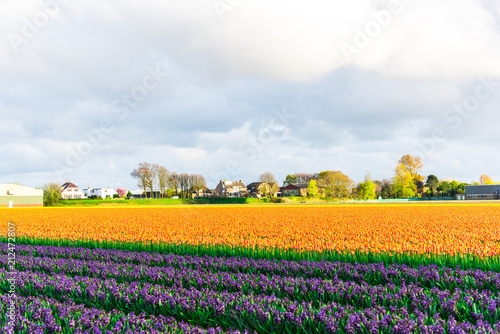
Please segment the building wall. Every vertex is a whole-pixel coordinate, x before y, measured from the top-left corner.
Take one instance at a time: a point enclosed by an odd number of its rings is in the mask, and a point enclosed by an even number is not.
[[[39,207],[43,206],[43,196],[0,196],[0,207],[8,207],[9,203],[9,201],[12,201],[14,207]]]
[[[116,194],[118,193],[114,190],[110,188],[95,188],[90,191],[91,196],[95,196],[103,198],[103,199],[108,198],[113,198],[114,194]]]
[[[220,181],[218,185],[217,185],[215,189],[217,194],[220,196],[223,196],[224,194],[224,187],[222,181]]]
[[[81,199],[86,197],[85,193],[79,189],[77,188],[68,188],[61,193],[61,197],[64,199]]]
[[[300,192],[299,189],[283,189],[282,191],[284,196],[286,197],[293,196],[300,196]]]
[[[12,184],[2,184],[0,187],[0,207],[8,207],[10,201],[12,201],[14,207],[32,207],[43,206],[43,190],[28,187]]]
[[[467,200],[489,200],[498,199],[498,194],[500,194],[500,185],[473,185],[471,186],[465,186],[465,194]]]

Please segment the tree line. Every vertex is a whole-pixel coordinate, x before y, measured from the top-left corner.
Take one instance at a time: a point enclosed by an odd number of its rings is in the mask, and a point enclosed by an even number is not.
[[[179,173],[170,171],[164,166],[158,164],[146,162],[138,163],[138,167],[132,171],[131,175],[137,182],[137,186],[143,190],[147,199],[149,191],[149,198],[153,198],[158,196],[163,198],[166,197],[178,196],[182,198],[188,198],[193,192],[199,192],[205,188],[206,188],[206,180],[201,174]]]
[[[363,181],[357,184],[348,176],[341,171],[324,171],[316,173],[300,173],[288,174],[283,182],[283,186],[294,184],[307,184],[307,194],[311,197],[315,197],[373,199],[380,198],[386,199],[422,196],[427,197],[446,197],[464,193],[467,183],[455,181],[440,180],[437,176],[431,174],[426,177],[422,175],[423,164],[419,156],[404,155],[398,161],[392,179],[372,180],[368,173]],[[169,171],[166,167],[158,164],[143,162],[130,174],[137,182],[137,186],[144,190],[145,195],[150,198],[178,196],[182,198],[188,198],[194,193],[198,193],[206,188],[206,180],[201,174],[179,173]],[[39,187],[44,190],[44,206],[57,205],[60,199],[62,190],[59,184],[52,182]],[[265,172],[259,176],[259,181],[266,184],[261,189],[264,196],[274,196],[280,190],[279,183],[271,172]],[[484,174],[479,177],[479,182],[473,182],[472,185],[483,185],[494,184],[492,178]],[[118,197],[131,197],[131,193],[125,189],[117,188]]]
[[[423,164],[419,156],[404,155],[398,161],[392,178],[380,180],[372,180],[368,173],[363,181],[357,184],[341,171],[325,171],[317,173],[296,173],[287,175],[283,183],[284,186],[297,183],[308,184],[308,196],[313,197],[351,198],[364,199],[374,199],[379,198],[388,199],[395,198],[426,197],[451,197],[465,192],[465,186],[470,184],[461,182],[441,180],[436,176],[432,174],[426,177],[422,174]],[[487,175],[481,175],[479,181],[472,184],[493,184],[492,178]]]

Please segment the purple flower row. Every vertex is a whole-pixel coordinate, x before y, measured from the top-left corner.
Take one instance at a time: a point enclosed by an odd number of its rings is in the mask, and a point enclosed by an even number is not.
[[[113,278],[120,282],[131,282],[136,281],[153,283],[176,288],[183,288],[210,289],[215,291],[238,292],[248,295],[271,295],[292,300],[311,302],[315,305],[323,303],[334,302],[350,305],[360,309],[378,305],[400,307],[405,306],[413,310],[428,311],[437,304],[441,305],[439,311],[455,315],[460,315],[460,307],[456,307],[457,301],[452,298],[470,301],[466,304],[461,304],[467,308],[472,307],[475,303],[487,305],[488,315],[492,318],[496,313],[492,311],[498,300],[491,291],[485,290],[476,293],[476,290],[470,290],[476,297],[471,300],[467,299],[471,294],[456,288],[453,293],[447,290],[442,291],[437,288],[424,288],[411,283],[407,285],[395,286],[394,284],[371,286],[364,282],[358,283],[350,281],[345,282],[337,279],[329,280],[313,278],[271,276],[224,272],[216,273],[188,268],[158,267],[153,267],[123,263],[108,263],[101,261],[85,261],[73,259],[43,258],[34,258],[27,256],[18,256],[17,265],[19,269],[28,271],[54,273],[103,278]],[[7,259],[2,258],[0,264],[5,266]],[[452,306],[446,308],[445,300]]]
[[[288,276],[310,278],[335,279],[358,282],[366,282],[371,285],[382,284],[390,284],[415,283],[420,286],[427,287],[435,287],[452,290],[456,288],[500,291],[500,273],[478,270],[464,270],[439,267],[435,265],[420,266],[416,268],[405,265],[394,264],[386,266],[382,263],[362,264],[354,264],[341,262],[287,261],[273,261],[269,260],[234,257],[194,256],[183,256],[172,254],[166,254],[126,251],[110,249],[95,249],[47,246],[18,245],[16,250],[18,254],[25,254],[40,257],[48,257],[68,259],[72,258],[81,260],[102,261],[110,263],[128,263],[142,265],[181,268],[186,267],[202,271],[259,274]],[[0,252],[7,253],[7,248],[6,244],[0,244]]]
[[[58,333],[62,332],[69,333],[124,333],[128,334],[143,333],[162,333],[207,334],[224,333],[220,327],[207,329],[193,325],[183,321],[177,321],[174,317],[162,316],[153,316],[142,313],[137,315],[133,313],[125,313],[121,311],[113,310],[108,312],[100,309],[75,304],[72,300],[61,302],[57,300],[45,297],[28,297],[4,295],[0,295],[0,332],[5,333]],[[13,311],[13,317],[9,317],[10,311],[8,307],[13,297],[15,305]],[[11,318],[15,318],[14,327],[10,327],[8,323]],[[225,333],[240,333],[232,330]]]
[[[392,299],[403,304],[376,305],[360,310],[350,305],[345,306],[335,302],[314,305],[310,302],[299,302],[273,296],[253,295],[246,295],[240,292],[215,291],[208,289],[169,287],[138,282],[126,283],[118,283],[113,279],[103,279],[77,276],[71,277],[65,275],[28,272],[19,272],[18,289],[22,294],[33,295],[45,295],[62,300],[70,298],[77,302],[107,310],[118,309],[128,312],[146,313],[153,315],[176,316],[208,326],[221,325],[241,329],[276,332],[287,330],[294,332],[363,332],[366,328],[370,332],[391,332],[395,333],[430,332],[440,329],[449,333],[478,332],[492,333],[500,329],[500,323],[492,324],[484,320],[484,315],[496,300],[489,292],[467,291],[463,293],[435,290],[438,300],[433,299],[425,311],[400,305],[409,303],[418,304],[422,299],[429,298],[423,289],[412,285],[402,286],[400,291],[391,297],[380,293],[375,299]],[[341,299],[350,298],[358,299],[369,298],[369,293],[360,287],[349,289],[349,295],[343,295]],[[445,311],[451,313],[443,320],[436,307],[444,307]],[[468,309],[472,321],[457,321],[466,314]],[[498,312],[494,303],[492,311],[498,319]],[[0,271],[1,276],[6,275],[3,267]],[[6,286],[0,285],[4,291]],[[476,312],[469,311],[476,308]],[[427,314],[434,314],[433,318]]]

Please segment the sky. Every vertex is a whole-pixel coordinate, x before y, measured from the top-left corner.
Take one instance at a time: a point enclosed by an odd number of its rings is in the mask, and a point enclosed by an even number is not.
[[[1,1],[0,18],[0,183],[15,182],[34,187],[69,180],[82,187],[138,188],[130,173],[142,161],[162,164],[172,171],[204,174],[210,189],[221,179],[255,182],[263,171],[271,171],[279,182],[294,172],[342,171],[358,182],[369,172],[373,179],[392,178],[398,159],[405,154],[419,155],[424,165],[423,174],[473,183],[484,173],[500,182],[500,0],[370,0],[352,1],[324,0],[186,0],[180,1],[78,0]]]

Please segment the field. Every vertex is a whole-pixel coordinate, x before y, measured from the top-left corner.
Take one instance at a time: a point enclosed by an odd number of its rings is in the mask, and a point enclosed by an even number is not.
[[[147,206],[183,205],[204,204],[256,204],[265,203],[269,201],[268,199],[246,198],[210,198],[188,199],[171,199],[167,198],[155,199],[132,199],[130,200],[122,198],[118,199],[78,199],[62,200],[57,204],[60,206],[74,207],[87,206]]]
[[[198,333],[233,332],[284,333],[494,333],[500,331],[500,205],[415,205],[251,206],[122,207],[7,209],[0,210],[0,220],[15,225],[15,251],[17,276],[15,297],[8,295],[11,288],[8,257],[2,256],[0,272],[1,307],[0,326],[6,329],[9,298],[15,298],[17,332],[117,333],[158,332]],[[0,250],[6,256],[13,250],[4,237]]]

